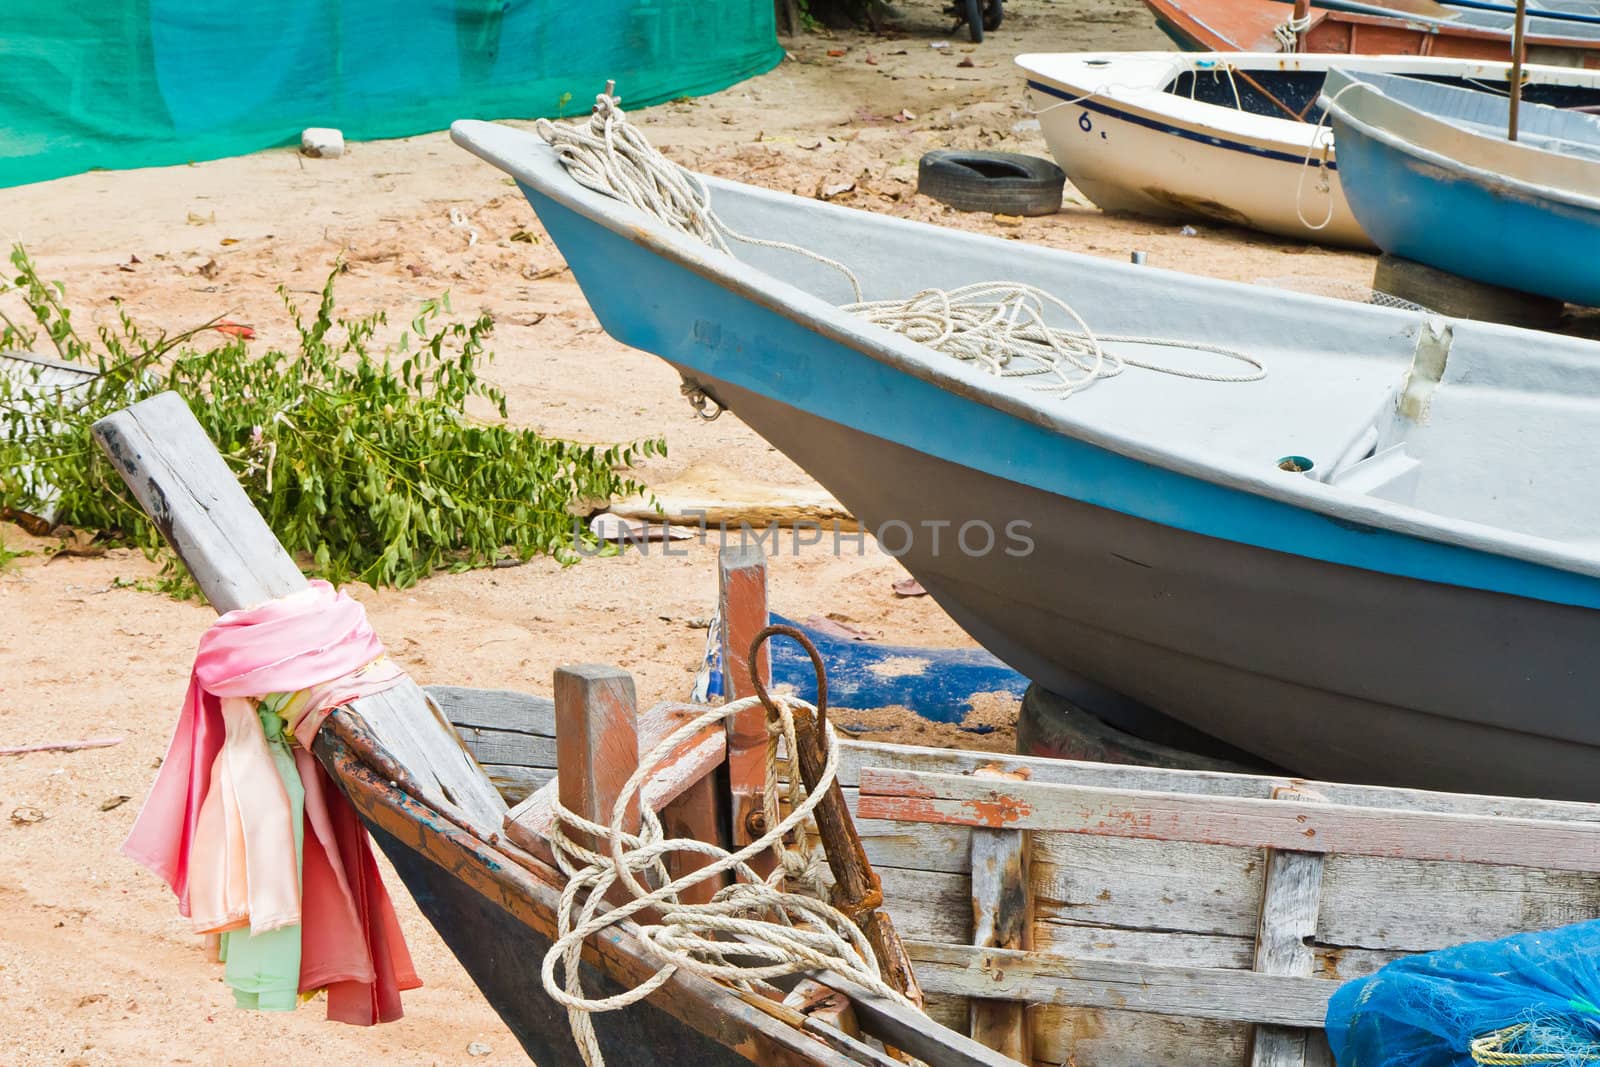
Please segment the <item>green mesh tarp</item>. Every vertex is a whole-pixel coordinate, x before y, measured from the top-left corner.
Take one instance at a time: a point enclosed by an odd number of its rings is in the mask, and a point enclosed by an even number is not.
[[[775,37],[773,0],[220,0],[5,0],[0,5],[0,188],[99,168],[129,168],[218,158],[295,142],[304,127],[338,127],[351,140],[402,136],[444,128],[454,119],[582,115],[610,77],[629,108],[714,91],[771,68],[783,55]]]

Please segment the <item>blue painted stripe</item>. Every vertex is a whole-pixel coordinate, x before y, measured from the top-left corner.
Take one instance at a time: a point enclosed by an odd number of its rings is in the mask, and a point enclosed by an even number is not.
[[[524,192],[563,253],[602,325],[617,340],[821,418],[1005,480],[1198,534],[1365,570],[1591,608],[1600,608],[1600,579],[1522,560],[1343,520],[1137,460],[964,398],[871,357],[652,252],[523,185]],[[1020,516],[995,516],[997,524]]]
[[[1304,165],[1305,155],[1281,152],[1242,142],[1227,139],[1162,122],[1116,108],[1092,98],[1079,100],[1080,94],[1069,93],[1029,79],[1028,88],[1071,102],[1086,110],[1105,115],[1142,127],[1231,151],[1237,151],[1276,161]],[[1336,171],[1337,164],[1330,160],[1326,169]]]

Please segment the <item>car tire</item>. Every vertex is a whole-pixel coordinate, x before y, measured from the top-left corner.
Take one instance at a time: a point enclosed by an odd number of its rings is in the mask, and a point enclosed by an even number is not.
[[[938,150],[924,155],[919,163],[918,192],[963,211],[1028,216],[1050,215],[1060,210],[1065,179],[1063,171],[1050,160],[1015,153],[973,151]]]

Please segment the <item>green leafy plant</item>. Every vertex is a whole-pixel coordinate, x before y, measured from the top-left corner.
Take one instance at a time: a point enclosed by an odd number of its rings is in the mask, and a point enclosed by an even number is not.
[[[20,246],[11,255],[16,277],[0,284],[0,296],[22,304],[28,314],[8,315],[0,302],[0,351],[52,346],[61,359],[97,368],[102,374],[85,388],[65,393],[0,378],[0,505],[31,513],[53,502],[58,523],[112,533],[154,554],[163,551],[160,537],[91,438],[93,421],[143,398],[171,388],[186,400],[274,532],[309,572],[339,582],[355,578],[373,585],[407,586],[436,570],[481,567],[509,554],[524,560],[543,553],[569,563],[594,543],[574,512],[642,488],[625,474],[640,458],[666,453],[659,438],[606,447],[554,440],[508,425],[505,394],[479,376],[492,319],[453,321],[447,296],[425,302],[395,345],[380,350],[374,337],[387,321],[382,312],[348,320],[334,314],[335,268],[308,318],[280,287],[300,340],[295,350],[254,353],[241,337],[204,350],[192,343],[215,322],[177,335],[147,333],[124,312],[88,340],[74,324],[61,284],[44,282]],[[165,556],[170,580],[186,578],[171,556]]]

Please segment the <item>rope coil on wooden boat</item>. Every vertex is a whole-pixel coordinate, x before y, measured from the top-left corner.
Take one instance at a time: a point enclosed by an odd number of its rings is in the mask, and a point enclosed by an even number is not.
[[[751,982],[802,972],[831,971],[877,994],[914,1008],[920,1004],[880,976],[880,958],[863,923],[832,903],[785,889],[785,881],[818,881],[817,855],[786,848],[784,844],[837,792],[838,748],[832,728],[808,702],[763,694],[710,709],[679,726],[645,755],[615,801],[608,826],[585,820],[552,799],[551,847],[568,880],[557,909],[558,936],[543,960],[541,976],[546,993],[567,1009],[573,1036],[586,1064],[597,1067],[604,1063],[591,1015],[626,1007],[648,997],[680,969],[748,990]],[[633,835],[623,828],[628,809],[655,771],[679,745],[709,726],[723,722],[762,702],[767,707],[769,736],[767,784],[763,792],[767,830],[756,840],[732,853],[712,842],[665,838],[659,817],[647,804],[639,803],[641,830]],[[625,919],[635,919],[642,942],[660,961],[660,970],[640,984],[610,997],[589,997],[583,991],[579,966],[584,940]],[[826,759],[810,789],[801,764],[797,715],[816,723]],[[692,886],[719,879],[728,872],[736,879],[703,904],[680,904],[679,895]],[[712,862],[673,880],[667,872],[666,857],[674,852],[704,856]],[[787,753],[788,814],[780,818],[777,745],[781,737]],[[767,851],[779,856],[779,867],[763,879],[749,862]],[[629,898],[602,912],[602,905],[618,886]],[[604,851],[590,850],[573,839],[580,833],[602,843]],[[882,901],[860,902],[863,911]]]
[[[1281,51],[1292,52],[1297,50],[1299,35],[1310,29],[1312,22],[1310,14],[1299,18],[1291,17],[1285,22],[1274,27],[1273,33]]]
[[[585,123],[557,124],[541,119],[535,126],[575,181],[591,190],[624,201],[724,253],[732,254],[727,240],[796,253],[835,270],[848,281],[856,299],[841,308],[934,350],[973,364],[996,376],[1029,378],[1028,386],[1062,400],[1100,379],[1117,376],[1128,365],[1163,374],[1203,381],[1236,383],[1260,380],[1267,373],[1259,361],[1235,350],[1196,342],[1152,337],[1097,336],[1070,304],[1026,282],[984,282],[953,290],[927,289],[908,298],[865,301],[859,279],[847,265],[799,245],[751,237],[734,231],[713,212],[709,190],[700,178],[663,156],[627,119],[609,81]],[[1233,375],[1194,371],[1152,363],[1105,351],[1101,343],[1148,345],[1211,353],[1245,364],[1251,370]],[[1065,312],[1077,328],[1052,327],[1045,319],[1047,308]]]

